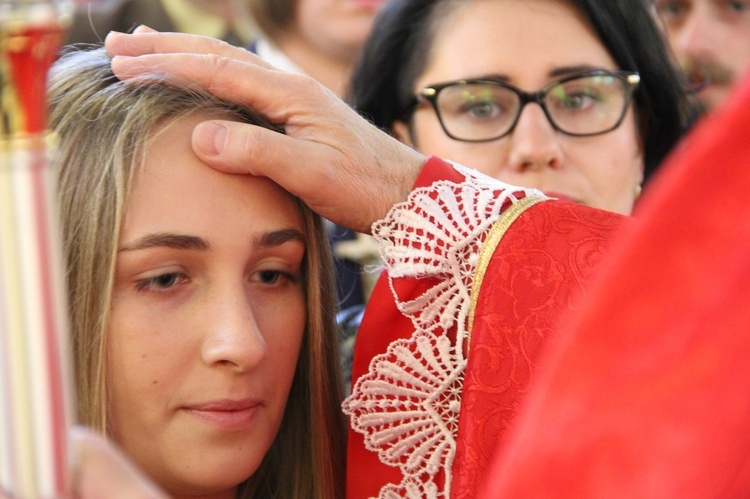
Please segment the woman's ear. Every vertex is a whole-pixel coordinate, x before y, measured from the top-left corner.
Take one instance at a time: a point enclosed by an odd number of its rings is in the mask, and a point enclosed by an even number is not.
[[[411,130],[408,124],[402,121],[398,120],[393,123],[392,128],[392,132],[395,138],[396,138],[403,143],[413,148],[415,147],[412,139],[412,135]]]

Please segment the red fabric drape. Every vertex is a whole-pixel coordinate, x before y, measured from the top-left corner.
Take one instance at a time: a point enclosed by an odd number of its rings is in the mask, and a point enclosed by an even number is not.
[[[569,203],[557,202],[543,202],[529,209],[510,227],[495,252],[482,285],[472,334],[471,349],[464,379],[451,498],[476,498],[496,449],[502,447],[518,409],[519,401],[526,391],[542,350],[549,341],[554,342],[554,328],[560,315],[574,312],[594,273],[593,269],[607,252],[611,241],[624,218],[618,215]]]
[[[642,221],[604,268],[590,299],[561,333],[559,348],[550,351],[535,380],[506,451],[497,456],[484,497],[546,497],[709,498],[750,496],[750,277],[750,80],[746,81],[728,108],[713,118],[707,118],[667,163],[636,214]]]

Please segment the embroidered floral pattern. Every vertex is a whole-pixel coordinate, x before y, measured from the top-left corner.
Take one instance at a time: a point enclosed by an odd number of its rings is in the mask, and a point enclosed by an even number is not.
[[[389,484],[381,489],[379,498],[397,498],[448,497],[461,398],[461,391],[466,360],[463,344],[467,336],[466,324],[470,306],[470,293],[480,247],[491,227],[506,208],[529,194],[542,195],[539,191],[508,186],[459,165],[453,166],[466,180],[459,184],[443,181],[413,191],[407,201],[393,207],[385,219],[374,224],[372,232],[378,241],[399,310],[410,319],[416,330],[411,337],[393,342],[385,353],[372,358],[368,374],[360,378],[343,405],[344,412],[350,416],[352,427],[363,435],[367,449],[378,453],[381,462],[399,468],[404,477],[399,485]],[[403,277],[437,277],[436,284],[420,296],[411,300],[400,300],[393,286],[393,279]],[[448,335],[448,331],[455,331],[455,344]],[[443,476],[441,485],[434,479],[438,476]]]

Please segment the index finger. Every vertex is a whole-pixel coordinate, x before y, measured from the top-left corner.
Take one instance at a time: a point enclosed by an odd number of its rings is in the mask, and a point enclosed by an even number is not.
[[[134,57],[114,56],[111,64],[114,74],[122,80],[138,79],[142,78],[161,81],[177,86],[186,87],[200,86],[210,93],[221,99],[250,106],[275,123],[281,123],[287,126],[294,126],[296,118],[306,117],[320,100],[323,90],[308,77],[292,74],[236,58],[204,53],[168,53],[164,54],[151,54]],[[295,101],[301,102],[305,105],[295,106]],[[296,95],[298,99],[289,99]]]
[[[105,47],[110,56],[139,56],[153,54],[185,53],[202,54],[210,54],[242,60],[269,69],[274,67],[242,47],[235,46],[221,40],[203,36],[181,33],[163,33],[152,31],[136,31],[135,33],[129,34],[117,32],[110,32],[105,39]]]

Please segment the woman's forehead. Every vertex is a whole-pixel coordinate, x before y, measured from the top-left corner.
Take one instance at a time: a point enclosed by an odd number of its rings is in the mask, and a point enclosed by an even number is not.
[[[444,18],[440,19],[436,28],[427,66],[417,86],[456,79],[494,75],[502,75],[509,81],[522,85],[526,82],[533,85],[544,84],[563,67],[592,67],[604,69],[618,69],[617,65],[583,14],[566,1],[550,0],[469,0],[447,12]]]

